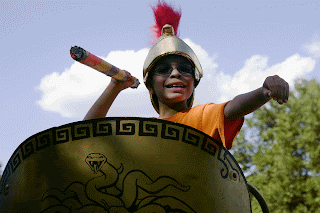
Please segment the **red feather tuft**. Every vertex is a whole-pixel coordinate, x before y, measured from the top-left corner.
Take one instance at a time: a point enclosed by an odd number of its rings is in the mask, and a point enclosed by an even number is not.
[[[166,2],[163,1],[162,5],[160,1],[161,0],[159,0],[157,5],[154,7],[151,6],[154,14],[155,20],[155,24],[148,28],[153,30],[153,35],[152,37],[154,40],[148,44],[154,45],[161,35],[161,32],[162,28],[165,24],[169,24],[173,26],[176,37],[177,35],[179,22],[181,17],[181,8],[179,11],[175,11],[173,7],[169,6]]]

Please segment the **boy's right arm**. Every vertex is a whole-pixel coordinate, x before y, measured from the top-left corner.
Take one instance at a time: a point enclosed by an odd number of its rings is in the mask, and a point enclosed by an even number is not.
[[[98,99],[90,109],[86,115],[83,120],[88,120],[92,119],[105,117],[111,106],[113,102],[117,96],[122,90],[127,88],[133,85],[135,81],[135,77],[132,77],[129,72],[125,71],[127,73],[128,77],[127,81],[123,82],[116,80],[112,77],[111,80],[108,86]]]

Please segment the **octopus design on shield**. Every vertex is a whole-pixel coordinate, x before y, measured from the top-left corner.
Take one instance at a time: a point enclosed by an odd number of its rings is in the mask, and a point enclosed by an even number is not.
[[[140,213],[144,212],[165,213],[172,213],[176,212],[183,213],[192,213],[196,212],[185,202],[175,196],[175,190],[168,190],[166,196],[156,194],[168,187],[173,187],[183,192],[187,192],[191,186],[183,186],[174,179],[168,176],[161,176],[154,180],[141,170],[130,170],[124,177],[122,183],[122,190],[117,186],[119,179],[119,175],[122,174],[124,167],[122,162],[118,169],[109,163],[104,155],[100,153],[92,153],[86,156],[85,161],[93,172],[101,175],[91,179],[84,184],[78,181],[73,182],[63,191],[56,188],[52,188],[48,190],[43,194],[42,201],[50,203],[50,207],[43,209],[42,213],[59,212],[63,213],[66,212],[70,213],[81,212],[97,212],[120,213]],[[106,166],[102,169],[105,164]]]

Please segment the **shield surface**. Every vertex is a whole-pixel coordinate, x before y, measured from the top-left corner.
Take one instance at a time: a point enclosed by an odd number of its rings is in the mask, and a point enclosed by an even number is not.
[[[0,209],[2,213],[19,212],[30,213],[39,212],[44,213],[59,212],[64,213],[83,212],[152,213],[167,213],[171,212],[188,213],[229,212],[238,213],[251,212],[251,207],[247,182],[240,167],[234,158],[223,145],[206,134],[188,126],[162,120],[147,118],[125,117],[95,119],[72,123],[46,130],[30,137],[17,148],[11,157],[3,173],[0,183]]]

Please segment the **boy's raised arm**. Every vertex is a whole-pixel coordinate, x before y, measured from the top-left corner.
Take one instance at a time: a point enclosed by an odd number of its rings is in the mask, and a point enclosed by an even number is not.
[[[262,87],[248,93],[243,94],[237,96],[226,105],[224,109],[224,115],[230,120],[234,120],[242,117],[254,111],[259,108],[267,102],[272,98],[280,104],[287,103],[289,96],[289,84],[285,80],[281,78],[277,75],[267,77]]]
[[[135,82],[135,78],[131,76],[129,72],[125,71],[128,75],[128,77],[127,81],[123,82],[116,80],[112,77],[111,80],[109,84],[105,90],[93,105],[90,109],[86,115],[83,120],[88,120],[92,119],[105,117],[111,106],[113,102],[117,96],[122,90],[132,86]]]

